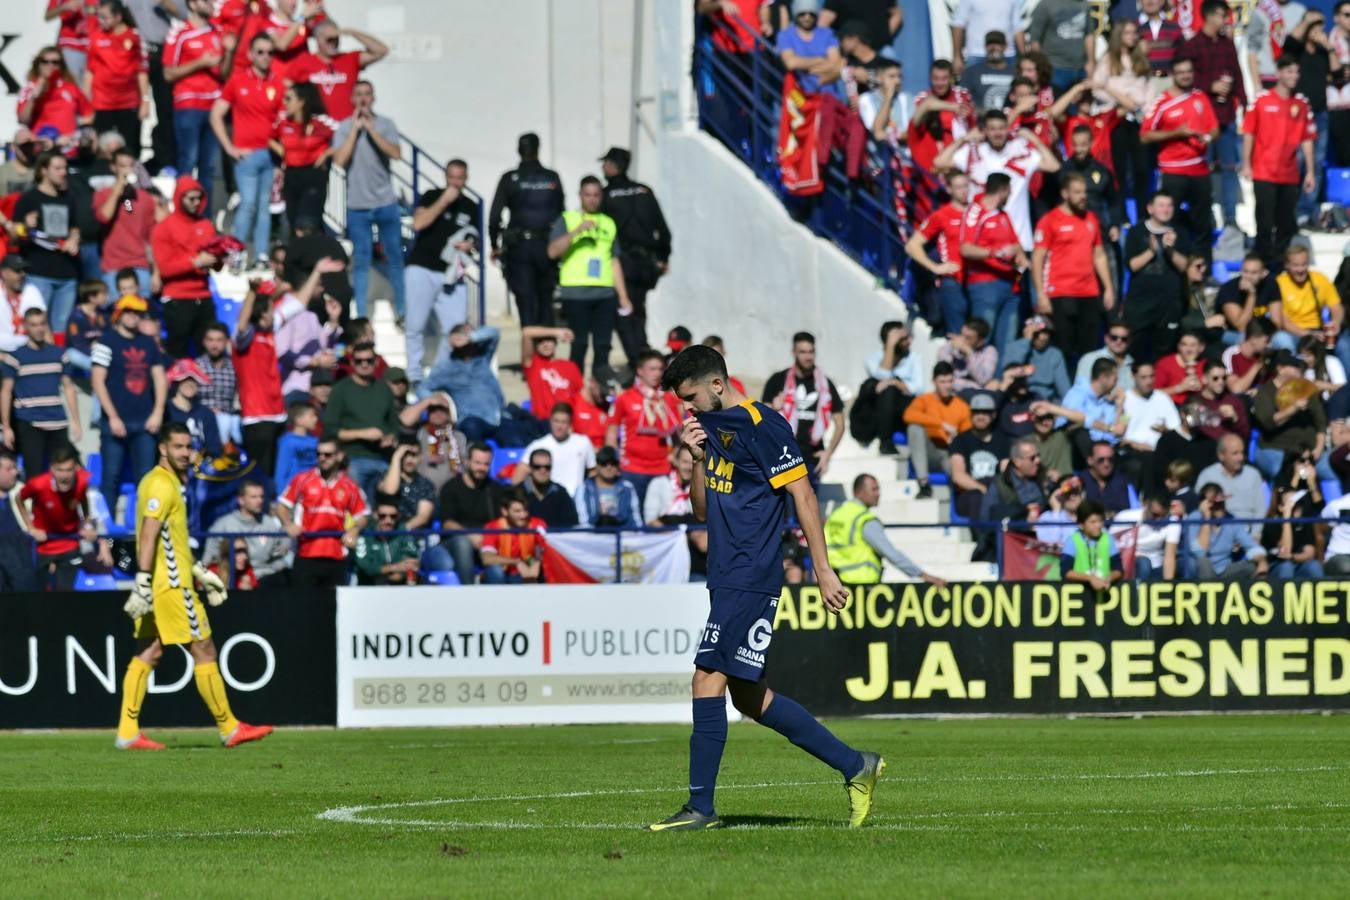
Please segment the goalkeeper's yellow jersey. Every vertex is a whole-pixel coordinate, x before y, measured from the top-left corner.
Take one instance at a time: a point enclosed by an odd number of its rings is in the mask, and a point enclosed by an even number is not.
[[[185,488],[178,476],[162,465],[156,465],[139,483],[137,492],[136,535],[140,534],[143,520],[148,517],[158,520],[161,524],[153,571],[152,589],[156,605],[162,596],[172,594],[175,601],[186,601],[190,610],[199,605],[193,582],[192,569],[194,564],[189,543],[187,507]]]

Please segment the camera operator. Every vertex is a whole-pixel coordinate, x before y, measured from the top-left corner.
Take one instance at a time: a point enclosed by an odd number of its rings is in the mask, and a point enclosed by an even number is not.
[[[110,296],[117,298],[116,273],[125,267],[136,271],[140,295],[147,298],[150,293],[150,238],[156,222],[156,198],[139,185],[136,156],[124,146],[113,154],[114,184],[96,192],[93,201],[94,214],[99,226],[100,264],[102,279],[108,286]]]

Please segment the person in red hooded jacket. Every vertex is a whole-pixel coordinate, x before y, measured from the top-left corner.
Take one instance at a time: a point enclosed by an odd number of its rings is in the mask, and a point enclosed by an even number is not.
[[[189,345],[197,342],[203,329],[217,319],[209,281],[209,271],[221,267],[223,259],[205,249],[218,237],[215,227],[205,214],[205,193],[200,183],[186,174],[177,178],[173,212],[156,225],[151,236],[153,258],[161,285],[166,332],[165,351],[173,359],[189,356]]]

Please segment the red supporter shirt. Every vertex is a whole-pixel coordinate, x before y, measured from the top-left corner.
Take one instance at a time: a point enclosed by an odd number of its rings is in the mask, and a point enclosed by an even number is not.
[[[620,428],[620,464],[623,471],[644,475],[664,475],[670,471],[669,452],[672,445],[672,435],[682,426],[678,401],[672,392],[661,391],[649,399],[637,385],[616,396],[610,420]]]
[[[481,551],[485,553],[492,552],[511,559],[533,559],[544,544],[544,538],[537,532],[547,528],[547,523],[542,519],[531,516],[526,527],[531,530],[530,533],[484,534]],[[513,527],[504,517],[499,517],[486,523],[484,529],[509,529]],[[518,574],[518,566],[510,565],[505,568],[506,574]]]
[[[951,262],[961,266],[964,262],[960,254],[960,233],[965,210],[958,210],[952,203],[947,203],[938,209],[920,224],[919,229],[927,242],[936,242],[940,262]],[[960,269],[951,277],[959,281],[962,277],[962,273]],[[936,283],[941,284],[942,278],[937,278]]]
[[[609,414],[603,409],[592,404],[578,393],[570,399],[573,409],[573,431],[589,438],[594,448],[598,449],[604,445],[610,420]]]
[[[354,519],[370,515],[364,495],[356,483],[345,474],[339,473],[333,480],[325,481],[316,468],[296,475],[278,501],[292,511],[293,520],[306,532],[332,531],[339,532],[346,529],[348,514]],[[342,560],[346,552],[339,537],[301,537],[297,553],[300,558]]]
[[[573,397],[583,388],[583,379],[578,366],[569,359],[552,358],[547,360],[535,353],[524,369],[524,374],[530,393],[531,411],[536,418],[547,420],[554,405],[560,402],[573,402]]]
[[[1208,96],[1198,91],[1192,90],[1181,96],[1168,90],[1155,100],[1145,116],[1141,130],[1145,134],[1157,131],[1171,131],[1188,125],[1197,132],[1206,135],[1218,127],[1218,122]],[[1190,137],[1179,137],[1159,144],[1157,167],[1165,174],[1209,177],[1210,169],[1206,156],[1208,142],[1198,135]]]
[[[1252,166],[1252,180],[1284,184],[1298,184],[1300,180],[1298,161],[1300,145],[1306,141],[1315,141],[1316,128],[1308,100],[1301,93],[1285,98],[1274,90],[1265,90],[1258,94],[1247,110],[1242,127],[1243,134],[1253,135]]]
[[[752,52],[755,47],[755,39],[759,34],[759,9],[763,0],[732,0],[736,11],[734,16],[730,15],[723,9],[719,8],[712,16],[717,25],[712,31],[712,41],[715,47],[723,52],[744,53]]]
[[[1044,286],[1048,297],[1097,297],[1102,293],[1093,264],[1093,248],[1101,246],[1100,220],[1090,210],[1080,217],[1056,207],[1038,221],[1035,233],[1035,247],[1047,251],[1044,267]]]
[[[1165,391],[1180,384],[1186,380],[1187,375],[1192,374],[1203,382],[1203,367],[1206,361],[1201,357],[1187,366],[1183,366],[1177,354],[1171,353],[1158,360],[1155,366],[1155,389]],[[1182,392],[1171,395],[1178,407],[1197,393],[1193,392]]]
[[[284,164],[289,167],[313,167],[330,146],[334,133],[333,123],[325,115],[311,119],[308,123],[302,124],[285,116],[275,121],[272,137],[282,145],[284,151],[283,158]]]
[[[1228,347],[1223,353],[1222,360],[1229,373],[1240,378],[1246,375],[1249,370],[1261,364],[1261,357],[1253,358],[1245,356],[1240,350],[1239,346]],[[1259,377],[1255,383],[1259,383]]]
[[[30,128],[35,134],[49,126],[56,128],[61,136],[74,134],[78,127],[78,119],[93,117],[93,107],[89,99],[77,85],[58,76],[49,82],[48,87],[41,95],[37,95],[37,81],[29,81],[19,93],[17,108],[23,108],[31,99],[34,107]]]
[[[165,68],[182,66],[195,61],[206,55],[223,56],[222,32],[215,27],[193,28],[185,21],[175,26],[168,34],[163,52],[163,64]],[[219,66],[197,70],[173,83],[173,105],[175,109],[209,110],[221,93],[221,76]]]
[[[263,332],[248,326],[236,337],[233,359],[237,377],[241,417],[244,425],[262,421],[284,421],[286,414],[277,357],[274,330],[282,325],[279,317],[274,317],[273,331]]]
[[[1021,246],[1012,221],[1002,209],[987,210],[977,197],[968,207],[963,217],[960,235],[960,243],[970,243],[980,247],[992,250],[1011,244]],[[1004,280],[1016,283],[1017,271],[1011,260],[999,259],[992,256],[982,260],[965,260],[963,269],[966,283],[973,284]]]
[[[19,495],[21,500],[30,500],[33,525],[50,535],[77,535],[85,515],[85,505],[91,473],[81,468],[76,471],[74,486],[69,491],[59,492],[55,489],[51,473],[45,472],[33,478],[24,485]],[[40,555],[51,556],[77,551],[79,544],[78,537],[50,538],[38,544],[37,551]]]
[[[86,51],[90,46],[89,33],[96,25],[96,17],[90,13],[96,4],[86,3],[83,8],[73,11],[63,11],[59,17],[60,24],[57,40],[57,47],[82,51]],[[46,7],[47,11],[55,10],[64,0],[48,0]]]
[[[112,218],[105,221],[100,212],[103,204],[114,189],[110,187],[96,192],[93,201],[94,214],[100,225],[102,238],[100,264],[102,272],[115,272],[122,268],[149,268],[150,264],[147,251],[156,223],[156,201],[146,190],[132,189],[130,198],[125,193],[115,208]]]
[[[974,103],[969,91],[957,85],[946,96],[938,99],[963,105],[969,111],[964,115],[949,111],[936,112],[941,134],[935,135],[929,126],[931,113],[912,119],[909,125],[908,134],[911,155],[915,163],[925,170],[932,170],[934,160],[943,148],[975,126]],[[914,99],[916,108],[932,94],[928,91],[921,91]]]
[[[273,71],[261,77],[251,68],[246,72],[233,74],[222,90],[220,98],[231,105],[232,123],[231,137],[236,147],[248,151],[266,148],[273,132],[274,123],[283,112],[284,83]]]
[[[307,53],[295,58],[287,67],[288,78],[294,82],[309,82],[317,85],[323,98],[327,114],[339,123],[354,114],[351,99],[353,89],[361,71],[361,52],[353,51],[336,55],[330,62],[326,62],[316,55]]]
[[[123,110],[139,108],[141,97],[138,75],[149,71],[148,58],[140,36],[134,29],[128,27],[119,32],[107,32],[97,29],[92,33],[88,58],[88,67],[92,77],[92,105],[95,110]]]

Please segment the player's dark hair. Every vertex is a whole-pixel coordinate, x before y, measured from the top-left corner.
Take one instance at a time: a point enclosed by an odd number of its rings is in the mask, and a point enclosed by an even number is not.
[[[511,505],[518,502],[528,508],[528,502],[524,490],[519,486],[514,486],[503,491],[500,500],[500,506],[503,510],[507,509]]]
[[[1085,134],[1091,137],[1092,133],[1092,129],[1086,125],[1078,125],[1072,129],[1071,135],[1076,136],[1080,134]]]
[[[1204,367],[1204,372],[1208,373],[1216,369],[1225,373],[1227,372],[1226,366],[1220,361],[1216,360],[1210,360]]]
[[[250,40],[249,46],[250,50],[261,41],[265,41],[269,43],[275,43],[274,40],[269,33],[265,31],[261,31]]]
[[[1131,372],[1137,377],[1140,371],[1145,368],[1154,368],[1155,364],[1152,360],[1146,359],[1142,359],[1131,362]]]
[[[117,284],[126,279],[136,280],[138,289],[137,293],[139,293],[139,279],[135,269],[128,267],[117,270],[113,284]]]
[[[82,304],[96,297],[100,294],[107,294],[108,292],[106,284],[100,280],[94,279],[89,279],[81,282],[78,287],[78,303]]]
[[[1341,9],[1349,5],[1350,5],[1350,0],[1340,0],[1335,6],[1333,10],[1334,13],[1339,13]]]
[[[1204,331],[1200,329],[1190,328],[1183,331],[1180,337],[1193,337],[1203,346],[1206,342],[1206,337]]]
[[[1087,179],[1081,172],[1071,171],[1060,175],[1060,185],[1061,191],[1065,190],[1070,184],[1077,183],[1082,183],[1086,189]]]
[[[720,353],[724,351],[725,346],[722,338],[718,335],[713,334],[706,337],[700,342],[703,346],[709,347],[716,350]]]
[[[485,443],[480,441],[476,441],[469,444],[467,448],[467,455],[471,457],[476,452],[485,452],[489,454],[493,453],[492,447]]]
[[[995,193],[1011,190],[1011,181],[1010,176],[1003,172],[994,172],[989,175],[986,181],[986,193]]]
[[[377,509],[382,506],[388,506],[393,507],[397,510],[399,503],[398,495],[386,493],[382,491],[376,491],[374,507]]]
[[[1216,12],[1221,12],[1227,15],[1229,11],[1229,7],[1225,0],[1204,0],[1201,6],[1201,17],[1206,18],[1210,15]]]
[[[1096,516],[1100,516],[1105,518],[1105,510],[1103,505],[1098,501],[1090,499],[1085,499],[1081,501],[1076,514],[1077,521],[1080,525],[1086,522],[1089,517]]]
[[[817,343],[814,334],[804,331],[799,331],[792,336],[792,343],[794,346],[798,343],[808,343],[813,346]]]
[[[968,328],[978,336],[982,340],[987,339],[991,330],[988,322],[982,318],[977,316],[973,316],[964,323],[964,327]]]
[[[1020,75],[1013,78],[1009,85],[1009,92],[1010,94],[1019,87],[1024,86],[1030,88],[1034,93],[1037,89],[1037,84],[1030,79]]]
[[[463,169],[467,174],[469,166],[466,160],[457,157],[449,160],[446,164],[446,169],[453,168],[458,168]]]
[[[346,329],[344,337],[349,346],[354,345],[362,341],[363,336],[369,334],[373,334],[373,327],[368,317],[358,317],[350,320]],[[366,337],[366,341],[371,340]]]
[[[932,374],[934,379],[938,377],[954,375],[954,369],[952,365],[945,361],[939,361],[934,366]]]
[[[679,386],[687,382],[700,382],[713,377],[719,377],[725,381],[728,377],[724,357],[713,348],[700,344],[689,346],[683,349],[670,361],[662,378],[661,388],[668,390],[678,390]]]
[[[561,413],[566,414],[569,418],[573,417],[574,413],[572,405],[566,402],[558,402],[554,404],[549,413],[550,417]]]
[[[944,59],[935,59],[930,66],[930,72],[937,71],[944,71],[949,73],[953,71],[953,66],[950,60]]]
[[[301,104],[301,123],[307,123],[321,115],[326,115],[327,111],[322,95],[317,85],[310,82],[298,81],[289,86],[291,91]]]
[[[1221,495],[1224,493],[1223,487],[1217,483],[1213,482],[1207,482],[1199,488],[1198,493],[1202,499],[1209,493],[1217,493]]]
[[[1277,70],[1294,67],[1299,65],[1300,61],[1297,56],[1290,54],[1284,54],[1276,62]]]
[[[540,139],[537,134],[532,132],[521,135],[518,140],[517,147],[517,151],[522,160],[532,160],[537,159],[540,148]]]
[[[1170,63],[1170,68],[1174,73],[1178,66],[1185,64],[1190,64],[1194,69],[1194,62],[1191,58],[1179,55],[1176,55]]]
[[[599,178],[593,175],[587,175],[581,179],[579,187],[583,190],[589,185],[595,185],[603,189],[603,184]]]
[[[307,400],[291,403],[287,408],[288,425],[294,425],[297,420],[305,413],[315,411],[313,404]]]
[[[262,482],[254,479],[245,479],[240,484],[237,490],[237,496],[242,497],[246,491],[255,488],[262,490],[266,493],[266,489]]]
[[[361,341],[351,345],[351,351],[353,355],[358,352],[362,352],[368,350],[373,352],[376,349],[374,343],[370,341]]]
[[[167,422],[160,428],[158,439],[159,443],[165,443],[172,437],[176,435],[184,435],[191,436],[191,432],[185,423],[179,422]]]
[[[540,448],[531,452],[528,461],[529,465],[534,465],[537,457],[546,457],[551,463],[552,459],[552,455],[550,451],[546,449]]]
[[[1175,196],[1171,193],[1165,190],[1157,190],[1149,196],[1147,205],[1152,205],[1158,198],[1165,197],[1171,200],[1175,203]]]
[[[856,476],[852,484],[852,491],[854,495],[863,487],[868,480],[876,480],[874,475],[866,473],[862,473]]]
[[[79,454],[73,446],[68,444],[59,446],[52,450],[48,455],[49,465],[74,461],[78,464],[80,461]]]
[[[1000,109],[995,108],[991,108],[984,113],[981,117],[981,124],[986,125],[991,121],[995,120],[999,121],[1008,122],[1008,115]]]
[[[205,325],[201,332],[202,337],[211,332],[218,332],[229,339],[229,328],[223,323],[216,321]]]
[[[1094,381],[1103,375],[1116,372],[1118,368],[1117,362],[1107,358],[1101,358],[1093,362],[1090,372],[1090,380]]]

